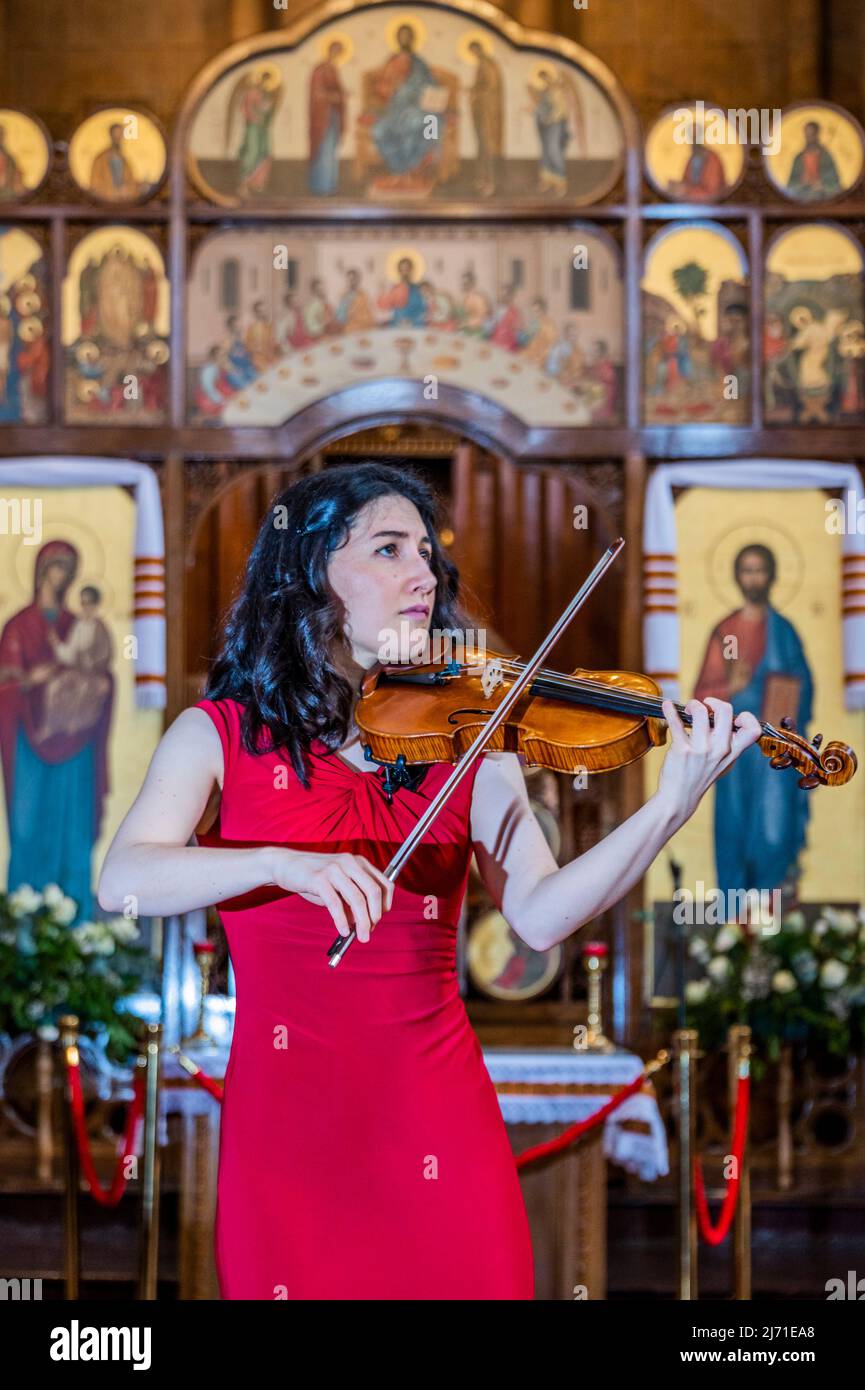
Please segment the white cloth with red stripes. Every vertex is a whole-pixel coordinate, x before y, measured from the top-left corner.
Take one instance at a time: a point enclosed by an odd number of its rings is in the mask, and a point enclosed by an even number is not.
[[[865,499],[861,475],[856,465],[808,460],[752,458],[723,461],[691,461],[657,466],[651,474],[646,492],[643,529],[644,580],[644,671],[659,683],[665,697],[679,700],[680,638],[678,606],[676,517],[672,487],[692,487],[783,490],[823,488],[842,489],[843,530],[840,535],[845,706],[850,710],[865,708]]]

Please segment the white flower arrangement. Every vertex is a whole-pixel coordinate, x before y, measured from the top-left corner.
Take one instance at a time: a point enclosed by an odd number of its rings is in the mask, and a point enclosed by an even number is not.
[[[701,973],[685,985],[688,1024],[699,1029],[701,1047],[723,1046],[728,1025],[736,1020],[750,1025],[758,1049],[764,1044],[770,1057],[778,1057],[782,1042],[809,1041],[842,1055],[865,1044],[865,906],[855,910],[828,905],[819,907],[812,925],[807,924],[809,913],[798,907],[782,916],[779,930],[764,935],[757,925],[730,923],[699,928],[689,937],[688,956]]]
[[[83,1031],[106,1036],[109,1055],[116,1061],[124,1060],[135,1046],[134,1019],[123,1001],[152,981],[153,963],[146,948],[137,941],[140,935],[137,921],[121,916],[98,921],[88,920],[73,924],[79,904],[53,882],[40,891],[27,882],[10,893],[0,892],[0,1031],[13,1036],[35,1032],[44,1037],[56,1037],[56,1021],[63,1012],[77,1014]]]

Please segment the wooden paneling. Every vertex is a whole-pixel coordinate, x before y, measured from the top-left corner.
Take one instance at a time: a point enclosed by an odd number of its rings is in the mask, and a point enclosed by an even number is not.
[[[865,22],[861,0],[789,0],[783,5],[757,0],[667,0],[663,6],[635,0],[575,8],[572,0],[505,0],[499,8],[528,27],[545,29],[583,43],[613,68],[645,118],[670,101],[697,94],[729,106],[782,106],[795,99],[819,95],[842,102],[862,118],[865,89],[861,53]],[[46,118],[56,136],[65,137],[86,102],[139,99],[169,120],[192,77],[211,58],[235,39],[269,28],[285,28],[314,7],[306,0],[288,0],[279,10],[265,0],[154,0],[146,5],[124,6],[105,0],[8,0],[0,9],[0,74],[5,102],[32,106]]]

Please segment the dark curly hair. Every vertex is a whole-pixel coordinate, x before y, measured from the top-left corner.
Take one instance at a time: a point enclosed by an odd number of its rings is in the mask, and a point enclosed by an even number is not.
[[[305,755],[311,740],[318,737],[332,752],[348,737],[355,692],[331,660],[332,643],[343,641],[343,605],[327,581],[327,564],[331,553],[347,541],[353,519],[368,502],[397,493],[416,505],[431,539],[431,569],[437,580],[430,629],[464,631],[470,622],[459,601],[459,574],[438,540],[442,507],[427,483],[409,468],[367,462],[333,467],[298,480],[279,494],[261,525],[247,563],[242,590],[235,599],[226,618],[221,648],[206,682],[205,699],[231,698],[245,705],[241,721],[242,745],[254,756],[284,748],[302,785],[309,786]]]

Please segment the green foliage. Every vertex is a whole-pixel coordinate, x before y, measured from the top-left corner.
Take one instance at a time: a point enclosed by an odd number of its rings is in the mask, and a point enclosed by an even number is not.
[[[107,1037],[106,1050],[111,1061],[123,1062],[136,1047],[140,1021],[122,1008],[123,997],[154,983],[154,964],[147,949],[136,943],[140,934],[135,921],[122,917],[70,926],[77,905],[53,883],[39,893],[26,884],[11,894],[0,892],[0,1031],[15,1036],[54,1026],[64,1012],[78,1015],[82,1034]]]

